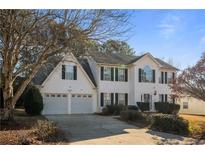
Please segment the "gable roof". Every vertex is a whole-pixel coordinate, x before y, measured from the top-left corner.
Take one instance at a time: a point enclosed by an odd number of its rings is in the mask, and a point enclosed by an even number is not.
[[[136,56],[126,55],[118,53],[105,53],[97,52],[93,52],[89,54],[97,63],[104,64],[111,64],[118,65],[116,64],[124,65],[128,65],[133,63],[137,61],[149,53],[144,54],[140,56]],[[42,66],[33,79],[32,82],[37,85],[41,85],[46,79],[53,70],[60,62],[63,58],[62,56],[54,56],[50,58],[49,58],[47,63]],[[91,81],[96,88],[97,86],[97,85],[93,75],[89,64],[87,59],[85,58],[77,58],[77,60],[84,70]],[[153,57],[156,62],[160,64],[163,68],[178,70],[178,69],[171,65],[158,58],[155,58]]]
[[[123,54],[119,53],[108,53],[96,52],[92,52],[88,54],[98,63],[103,64],[121,64],[128,65],[133,63],[137,61],[146,55],[150,55],[153,59],[154,60],[162,66],[163,68],[172,69],[178,70],[177,68],[169,64],[158,58],[153,57],[150,53],[146,53],[140,56],[128,55]]]
[[[63,57],[61,56],[53,56],[55,57],[51,57],[48,61],[48,62],[43,65],[45,66],[42,66],[33,79],[32,82],[37,85],[42,85],[43,83],[46,79],[51,73],[58,64],[62,61]],[[77,59],[79,63],[82,67],[85,72],[88,76],[91,81],[96,88],[97,86],[97,85],[94,78],[92,73],[91,70],[90,66],[87,60],[85,59]]]

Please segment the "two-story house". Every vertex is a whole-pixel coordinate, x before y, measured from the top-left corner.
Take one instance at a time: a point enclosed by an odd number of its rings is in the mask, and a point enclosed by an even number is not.
[[[154,111],[154,102],[160,101],[165,102],[171,102],[175,100],[170,100],[171,92],[168,84],[172,82],[177,70],[176,68],[159,59],[154,57],[149,52],[141,56],[131,56],[114,53],[107,54],[105,53],[93,52],[88,56],[81,58],[77,58],[72,54],[67,54],[64,58],[57,61],[53,68],[47,70],[47,72],[40,70],[34,79],[34,83],[39,87],[43,97],[44,105],[43,114],[65,114],[88,113],[100,112],[105,105],[113,104],[136,105],[136,102],[149,102],[150,104],[151,111]]]

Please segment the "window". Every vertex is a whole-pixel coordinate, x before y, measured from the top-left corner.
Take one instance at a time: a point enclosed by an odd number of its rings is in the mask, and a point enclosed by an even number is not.
[[[104,80],[111,81],[111,68],[109,67],[104,67]]]
[[[67,97],[67,95],[65,94],[61,95],[64,97]]]
[[[73,80],[77,80],[77,66],[69,65],[62,65],[62,79]]]
[[[188,102],[183,102],[183,109],[188,109]]]
[[[144,102],[150,102],[151,100],[150,94],[144,94]]]
[[[139,74],[140,72],[139,78],[139,82],[155,82],[155,71],[151,69],[147,64],[144,68],[145,69],[140,69]]]
[[[161,77],[159,79],[159,83],[162,83],[163,85],[164,81],[164,72],[161,72]]]
[[[57,94],[57,97],[61,97],[61,95],[59,94]]]
[[[172,73],[168,73],[168,82],[169,84],[173,83],[172,77]]]
[[[45,94],[46,97],[49,97],[49,94]]]
[[[118,94],[118,103],[121,104],[125,105],[125,94]]]
[[[83,95],[84,98],[88,97],[86,96],[88,95]]]
[[[65,79],[73,80],[74,78],[74,70],[72,65],[66,65],[65,68]]]
[[[77,97],[81,97],[81,95],[77,95]]]
[[[93,97],[91,96],[93,95],[88,95],[89,98]]]
[[[118,71],[118,80],[121,81],[125,81],[125,69],[121,68],[119,68]]]
[[[103,105],[111,105],[111,93],[104,93],[104,102],[105,104]]]
[[[159,94],[159,102],[164,102],[164,95],[163,94]]]
[[[51,94],[51,97],[55,97],[55,94]]]
[[[72,97],[75,97],[75,94],[72,94]]]

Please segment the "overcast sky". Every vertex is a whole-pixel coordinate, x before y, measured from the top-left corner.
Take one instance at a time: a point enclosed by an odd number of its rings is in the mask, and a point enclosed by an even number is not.
[[[187,67],[188,65],[192,65],[196,63],[196,62],[200,57],[202,52],[205,51],[205,10],[135,10],[131,18],[131,22],[133,26],[132,34],[128,41],[131,46],[135,50],[137,54],[141,52],[150,52],[153,56],[166,59],[164,60],[173,59],[175,65],[180,65],[180,69]]]

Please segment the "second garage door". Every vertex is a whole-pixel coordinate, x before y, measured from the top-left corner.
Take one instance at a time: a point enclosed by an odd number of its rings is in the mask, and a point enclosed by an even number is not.
[[[92,113],[93,113],[93,107],[92,107],[93,105],[92,104],[93,100],[92,95],[88,94],[72,94],[71,97],[71,114]]]

